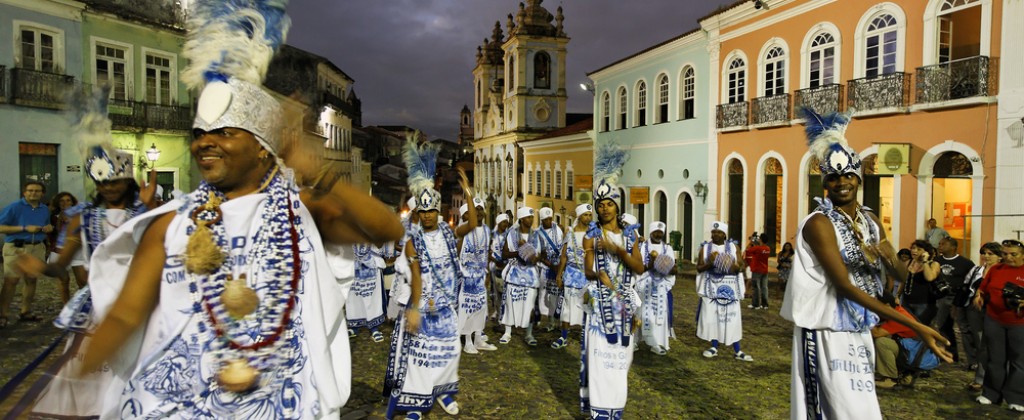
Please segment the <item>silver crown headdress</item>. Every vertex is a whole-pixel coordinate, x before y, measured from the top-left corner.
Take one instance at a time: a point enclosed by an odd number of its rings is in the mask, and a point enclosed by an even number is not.
[[[822,177],[834,174],[839,175],[853,173],[863,180],[862,169],[862,163],[859,155],[849,146],[845,136],[846,129],[851,120],[851,114],[835,112],[822,116],[807,107],[802,107],[800,110],[806,122],[805,130],[810,151],[818,159]]]

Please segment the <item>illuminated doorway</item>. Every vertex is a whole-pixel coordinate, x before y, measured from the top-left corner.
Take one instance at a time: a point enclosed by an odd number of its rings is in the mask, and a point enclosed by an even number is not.
[[[775,255],[780,246],[779,242],[782,229],[782,210],[783,202],[782,198],[783,176],[783,169],[781,164],[776,158],[770,158],[765,161],[764,168],[764,186],[763,233],[767,236],[766,243],[771,250],[771,255]]]
[[[808,159],[807,176],[807,213],[809,214],[813,212],[818,206],[817,198],[824,198],[824,190],[822,184],[821,173],[819,165],[820,161],[817,157],[812,156]]]
[[[972,162],[965,156],[957,152],[947,152],[940,155],[935,161],[933,168],[934,177],[932,181],[931,214],[936,220],[938,225],[960,242],[958,249],[961,254],[968,255],[973,246],[970,242],[972,223],[972,198],[973,182],[971,177],[973,173]]]
[[[862,194],[861,204],[873,210],[881,222],[887,238],[893,239],[893,218],[894,186],[895,178],[891,175],[880,175],[876,174],[877,154],[873,154],[863,159],[863,172],[864,178],[861,190]]]

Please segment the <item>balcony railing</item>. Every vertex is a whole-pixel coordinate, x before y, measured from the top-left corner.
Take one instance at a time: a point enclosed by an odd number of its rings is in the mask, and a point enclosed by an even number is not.
[[[328,92],[322,92],[322,100],[324,104],[330,105],[338,109],[350,117],[354,117],[355,113],[355,108],[347,101]]]
[[[736,102],[736,103],[717,105],[717,128],[722,129],[740,127],[748,125],[749,117],[749,102]]]
[[[52,109],[63,109],[66,103],[64,97],[67,90],[74,86],[74,77],[66,75],[49,73],[21,68],[12,68],[11,73],[11,102],[20,105]]]
[[[995,59],[991,59],[986,56],[976,56],[917,68],[916,87],[916,103],[931,103],[980,96],[996,96],[996,80],[998,66]]]
[[[848,108],[858,111],[865,111],[907,107],[910,100],[910,73],[890,73],[872,78],[865,78],[850,80],[847,87],[848,103]]]
[[[753,125],[772,125],[788,123],[791,118],[790,103],[790,94],[780,94],[776,95],[756,98],[751,101]]]
[[[190,108],[172,105],[154,104],[130,101],[111,100],[108,105],[108,113],[114,128],[127,131],[148,130],[177,131],[191,131],[194,116]]]
[[[839,84],[829,84],[816,87],[803,89],[795,91],[793,108],[796,110],[802,107],[807,107],[822,115],[840,111],[844,98],[843,85]]]
[[[0,66],[0,103],[7,103],[7,76],[6,66]]]

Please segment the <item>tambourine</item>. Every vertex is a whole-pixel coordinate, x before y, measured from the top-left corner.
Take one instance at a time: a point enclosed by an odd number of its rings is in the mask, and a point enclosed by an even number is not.
[[[672,269],[675,265],[675,262],[669,255],[663,254],[657,256],[654,261],[653,267],[656,272],[662,275],[669,275]]]
[[[529,261],[535,257],[537,253],[536,248],[531,244],[527,243],[522,245],[518,248],[518,254],[521,259],[525,261]]]

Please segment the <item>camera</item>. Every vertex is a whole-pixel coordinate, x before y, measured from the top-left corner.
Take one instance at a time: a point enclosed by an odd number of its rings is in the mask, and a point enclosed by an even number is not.
[[[755,232],[750,236],[749,240],[753,243],[756,244],[760,243],[760,235],[756,232]]]
[[[1006,283],[1003,288],[1003,295],[1004,303],[1007,308],[1016,311],[1018,316],[1021,316],[1021,304],[1024,299],[1024,287],[1011,283]]]

